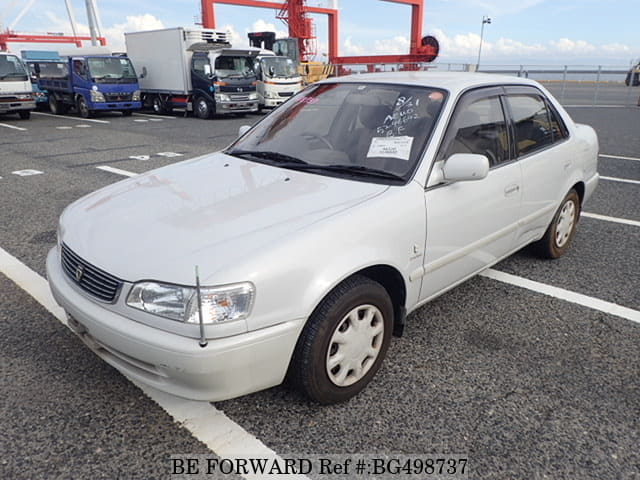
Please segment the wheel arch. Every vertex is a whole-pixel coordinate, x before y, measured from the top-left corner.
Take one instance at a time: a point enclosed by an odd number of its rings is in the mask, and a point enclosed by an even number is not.
[[[585,191],[586,187],[584,182],[580,181],[580,182],[575,183],[572,188],[572,189],[576,190],[580,200],[580,205],[582,206],[585,196]]]

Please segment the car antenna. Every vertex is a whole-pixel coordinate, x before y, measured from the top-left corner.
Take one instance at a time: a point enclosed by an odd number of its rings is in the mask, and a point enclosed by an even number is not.
[[[199,322],[200,330],[200,334],[199,345],[203,348],[207,346],[208,342],[205,336],[202,309],[201,294],[200,287],[199,272],[197,264],[195,267],[196,281],[196,290],[198,309]]]

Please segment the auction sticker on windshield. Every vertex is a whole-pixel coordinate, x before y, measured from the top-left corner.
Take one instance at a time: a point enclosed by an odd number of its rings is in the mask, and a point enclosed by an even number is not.
[[[367,157],[390,157],[408,161],[410,157],[410,153],[413,140],[413,137],[405,136],[398,136],[396,137],[374,137],[371,142]]]

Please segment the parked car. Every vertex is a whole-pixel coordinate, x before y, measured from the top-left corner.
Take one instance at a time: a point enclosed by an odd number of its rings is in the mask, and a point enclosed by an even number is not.
[[[344,401],[364,389],[380,367],[394,333],[401,334],[407,314],[533,241],[544,257],[555,258],[564,254],[572,243],[581,208],[597,187],[598,138],[591,127],[574,123],[559,103],[538,83],[526,79],[470,73],[399,72],[345,77],[314,83],[260,121],[224,150],[151,171],[102,189],[71,204],[59,218],[58,245],[48,254],[47,271],[54,298],[69,313],[69,324],[95,353],[130,377],[157,388],[187,398],[218,401],[281,384],[286,377],[312,399],[323,404]]]
[[[640,60],[635,65],[631,67],[626,76],[625,81],[625,85],[630,86],[636,86],[640,85]]]

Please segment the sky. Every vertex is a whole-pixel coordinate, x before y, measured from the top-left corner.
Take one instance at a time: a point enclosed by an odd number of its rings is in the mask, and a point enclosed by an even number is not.
[[[483,16],[491,17],[491,23],[484,25],[481,64],[486,65],[569,65],[626,67],[640,58],[640,0],[476,0],[425,0],[423,34],[436,36],[440,44],[438,63],[475,64],[477,60]],[[337,1],[339,12],[339,55],[354,55],[408,53],[410,36],[410,6],[379,0],[307,0],[307,6],[326,6]],[[113,51],[124,51],[124,32],[181,26],[194,27],[201,17],[201,0],[97,0],[103,33]],[[64,0],[0,0],[0,31],[9,27],[18,32],[72,32]],[[230,31],[235,46],[248,45],[247,32],[274,30],[278,37],[287,37],[287,29],[283,22],[275,18],[276,10],[215,4],[216,29]],[[328,27],[325,15],[313,15],[318,41],[318,61],[326,60]],[[85,0],[71,0],[80,31],[88,32]],[[15,52],[25,49],[56,49],[56,45],[10,44],[9,48]],[[20,15],[24,7],[32,3],[25,15]]]

